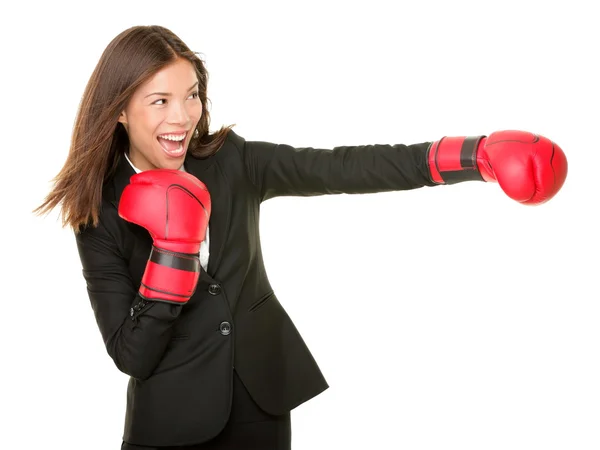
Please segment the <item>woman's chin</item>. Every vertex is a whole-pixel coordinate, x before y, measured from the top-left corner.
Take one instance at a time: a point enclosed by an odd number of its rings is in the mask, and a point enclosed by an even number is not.
[[[172,160],[164,162],[163,161],[159,167],[159,168],[163,169],[167,169],[176,170],[180,169],[184,162],[184,158],[182,157],[178,160]]]

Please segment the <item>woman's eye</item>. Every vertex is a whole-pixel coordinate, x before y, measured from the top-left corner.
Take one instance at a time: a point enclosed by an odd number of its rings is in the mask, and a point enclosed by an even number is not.
[[[193,93],[189,96],[196,96],[194,97],[195,99],[199,98],[199,92],[197,91]],[[154,102],[153,104],[163,105],[158,103],[158,102],[165,101],[167,100],[163,98],[164,99],[159,99]]]

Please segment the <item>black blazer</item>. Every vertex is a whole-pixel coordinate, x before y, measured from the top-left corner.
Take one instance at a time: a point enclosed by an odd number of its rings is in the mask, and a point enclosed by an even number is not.
[[[212,156],[202,160],[186,155],[185,169],[206,184],[212,199],[208,271],[202,270],[196,291],[186,305],[142,301],[137,292],[152,245],[149,233],[143,228],[125,221],[118,216],[118,200],[134,171],[122,155],[116,173],[104,186],[99,226],[85,228],[76,238],[90,300],[108,353],[121,371],[129,375],[124,440],[133,444],[159,446],[201,443],[217,435],[224,427],[229,417],[232,394],[232,373],[234,368],[255,402],[266,412],[277,415],[285,413],[327,389],[328,385],[312,355],[270,285],[263,262],[259,233],[260,204],[275,196],[310,196],[345,193],[350,194],[410,189],[436,185],[430,178],[426,158],[429,142],[411,145],[378,145],[337,147],[333,149],[295,148],[287,145],[245,140],[231,130],[222,147]]]

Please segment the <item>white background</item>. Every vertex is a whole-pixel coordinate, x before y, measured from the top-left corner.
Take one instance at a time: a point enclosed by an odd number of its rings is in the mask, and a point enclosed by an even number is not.
[[[113,37],[130,26],[157,24],[170,28],[207,61],[213,130],[235,122],[235,131],[247,139],[326,148],[341,145],[413,143],[515,128],[548,136],[563,148],[569,160],[569,175],[562,191],[548,204],[528,208],[507,198],[497,184],[471,183],[391,193],[274,199],[263,204],[261,230],[265,261],[272,285],[315,356],[331,387],[292,412],[293,449],[579,449],[600,449],[600,341],[598,204],[599,124],[598,15],[588,1],[419,1],[409,2],[122,2],[14,2],[3,8],[1,80],[2,94],[2,233],[4,249],[1,340],[2,361],[0,447],[7,448],[120,449],[128,377],[117,370],[105,350],[88,299],[72,232],[60,226],[57,211],[41,219],[30,212],[40,203],[65,160],[77,106],[96,61]]]

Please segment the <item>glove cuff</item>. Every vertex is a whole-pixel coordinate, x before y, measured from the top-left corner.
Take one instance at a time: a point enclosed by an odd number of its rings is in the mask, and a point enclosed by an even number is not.
[[[195,291],[200,272],[200,263],[198,254],[181,253],[170,251],[153,246],[142,280],[139,292],[143,298],[151,300],[159,300],[177,303],[186,303]]]
[[[477,163],[477,151],[480,143],[486,136],[480,136],[445,137],[432,143],[427,150],[426,156],[432,181],[439,184],[453,184],[465,181],[485,181],[481,175]]]

